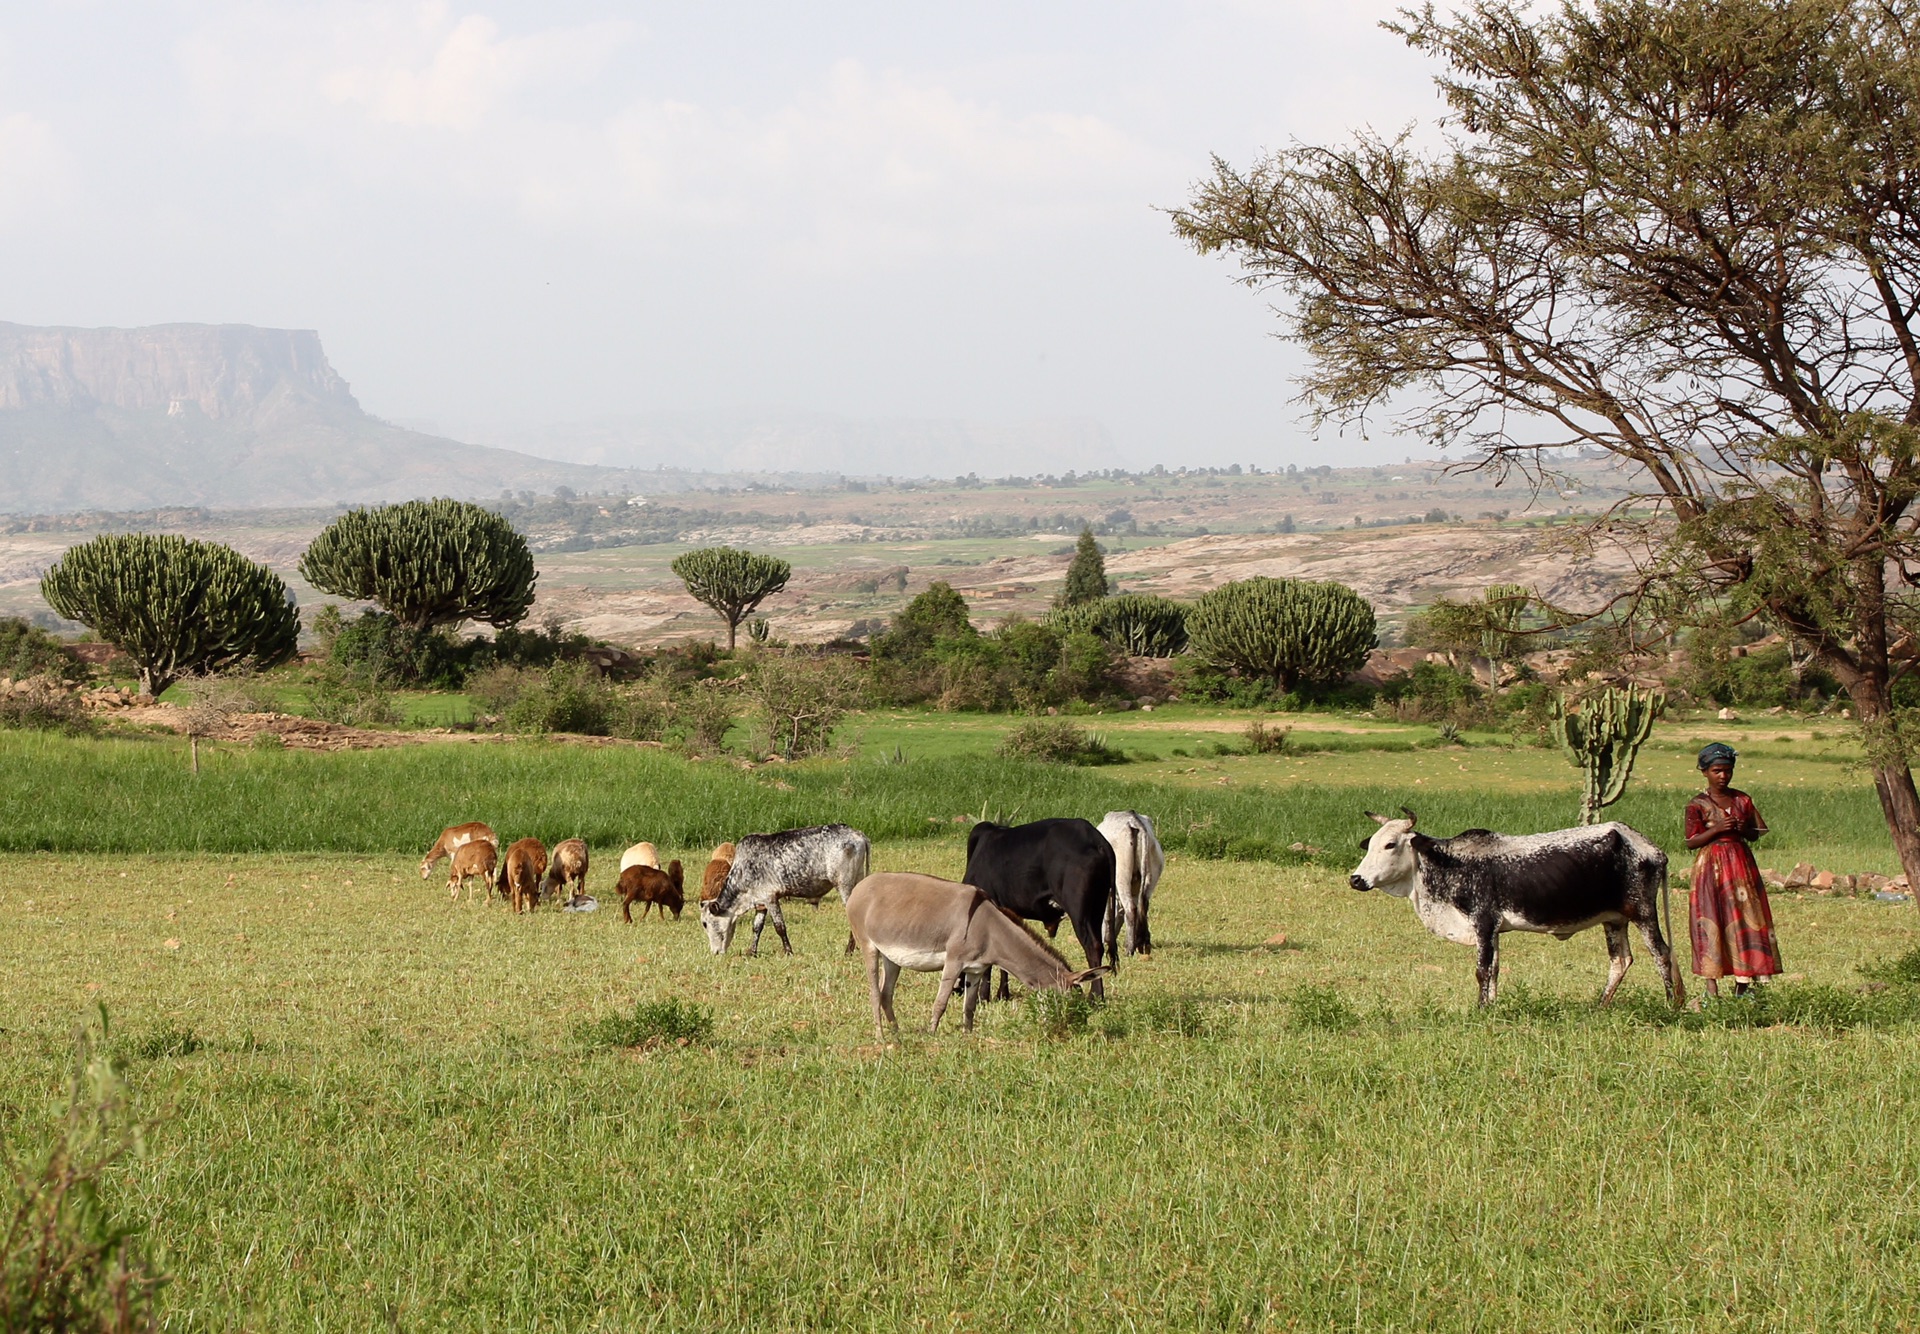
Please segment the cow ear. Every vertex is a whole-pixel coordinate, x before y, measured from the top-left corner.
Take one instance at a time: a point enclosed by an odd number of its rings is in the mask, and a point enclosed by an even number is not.
[[[1359,848],[1364,852],[1371,850],[1371,836],[1367,836],[1359,840]]]
[[[1364,811],[1363,813],[1378,824],[1383,825],[1387,824],[1391,822],[1389,818],[1371,811]]]

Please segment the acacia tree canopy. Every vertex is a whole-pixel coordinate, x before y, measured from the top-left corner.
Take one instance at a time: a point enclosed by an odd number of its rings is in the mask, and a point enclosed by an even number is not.
[[[1909,766],[1920,726],[1893,706],[1892,685],[1920,659],[1914,589],[1920,565],[1920,326],[1920,0],[1597,0],[1544,10],[1478,0],[1453,15],[1413,12],[1392,30],[1445,66],[1437,81],[1450,107],[1446,148],[1423,152],[1407,137],[1285,149],[1240,170],[1218,160],[1174,225],[1196,249],[1235,256],[1246,283],[1287,297],[1289,333],[1312,354],[1304,395],[1324,419],[1392,415],[1437,444],[1475,449],[1474,466],[1550,472],[1555,447],[1598,446],[1644,479],[1636,506],[1615,508],[1593,535],[1626,542],[1646,563],[1626,609],[1673,623],[1691,616],[1763,615],[1827,667],[1848,693],[1862,724],[1882,808],[1906,872],[1920,884],[1920,805]]]

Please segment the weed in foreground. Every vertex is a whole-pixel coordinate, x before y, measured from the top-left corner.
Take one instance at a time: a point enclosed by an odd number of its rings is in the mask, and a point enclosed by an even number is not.
[[[1860,972],[1870,980],[1890,984],[1920,986],[1920,946],[1916,946],[1903,954],[1877,964],[1861,966]]]
[[[1083,1035],[1089,1030],[1094,1012],[1093,1002],[1087,994],[1077,988],[1066,992],[1047,990],[1032,992],[1027,996],[1025,1019],[1028,1027],[1042,1039],[1060,1040]]]
[[[630,1014],[614,1013],[580,1025],[577,1030],[580,1040],[589,1046],[626,1047],[704,1044],[711,1040],[714,1024],[712,1011],[705,1006],[671,998],[661,1001],[637,1003]]]
[[[149,1260],[138,1231],[116,1220],[101,1195],[101,1181],[115,1164],[143,1150],[142,1126],[130,1117],[120,1076],[88,1027],[77,1028],[68,1109],[42,1163],[35,1169],[10,1163],[14,1191],[0,1237],[0,1329],[42,1331],[94,1330],[114,1334],[155,1329],[154,1298],[163,1281]],[[101,1011],[101,1039],[106,1037],[106,1015]]]
[[[127,1039],[116,1045],[116,1055],[123,1060],[138,1060],[149,1061],[189,1056],[201,1050],[205,1044],[195,1031],[168,1019],[154,1029],[137,1037]]]
[[[1296,1029],[1329,1032],[1351,1032],[1359,1026],[1360,1015],[1349,1000],[1334,987],[1307,985],[1296,989],[1285,998],[1291,1012],[1291,1024]]]

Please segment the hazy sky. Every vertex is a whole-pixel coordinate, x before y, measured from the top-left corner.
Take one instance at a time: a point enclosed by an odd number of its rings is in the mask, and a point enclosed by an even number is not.
[[[1363,123],[1387,130],[1437,112],[1426,66],[1374,25],[1395,6],[1362,0],[814,4],[430,3],[145,3],[42,0],[0,10],[0,318],[31,324],[121,325],[197,320],[314,328],[366,407],[388,418],[432,420],[456,434],[629,414],[785,410],[896,418],[1098,418],[1114,438],[1113,463],[1344,461],[1355,442],[1307,439],[1287,380],[1297,354],[1275,340],[1264,301],[1176,242],[1159,207],[1178,205],[1214,151],[1243,162],[1263,146],[1339,137]]]

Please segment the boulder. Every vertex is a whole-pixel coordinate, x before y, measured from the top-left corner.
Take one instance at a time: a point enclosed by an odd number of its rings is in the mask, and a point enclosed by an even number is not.
[[[1820,893],[1828,893],[1833,890],[1835,883],[1835,875],[1829,871],[1819,871],[1814,874],[1808,883],[1813,890]]]
[[[1718,711],[1717,718],[1721,721],[1739,721],[1740,716],[1735,710],[1730,707],[1724,707]]]
[[[1815,869],[1812,865],[1805,863],[1797,863],[1785,879],[1785,885],[1790,888],[1800,888],[1808,886],[1811,882],[1815,874]]]

